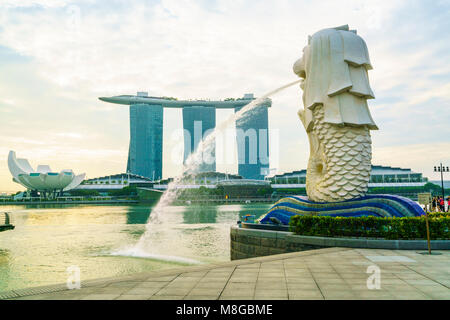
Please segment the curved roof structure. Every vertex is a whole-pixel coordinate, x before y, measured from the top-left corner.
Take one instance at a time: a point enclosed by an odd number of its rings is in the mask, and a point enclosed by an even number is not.
[[[13,181],[20,184],[29,189],[40,191],[68,191],[78,186],[85,178],[85,174],[75,175],[72,170],[66,169],[59,172],[52,172],[50,166],[46,165],[38,165],[36,171],[32,168],[27,159],[17,159],[14,151],[10,151],[8,157],[8,167],[13,177]]]
[[[173,98],[159,97],[155,97],[149,96],[143,93],[145,95],[122,95],[110,97],[99,97],[99,100],[106,102],[118,104],[129,105],[137,104],[160,105],[166,108],[181,108],[191,106],[202,107],[214,107],[218,109],[231,109],[245,106],[255,99],[252,94],[246,94],[243,98],[224,100],[177,100]],[[266,104],[269,108],[271,105],[271,100],[267,97],[261,104]]]

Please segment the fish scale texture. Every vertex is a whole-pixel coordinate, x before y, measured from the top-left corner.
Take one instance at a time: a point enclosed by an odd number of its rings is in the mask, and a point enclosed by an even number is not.
[[[314,135],[314,143],[308,164],[306,187],[307,193],[310,200],[318,202],[334,202],[348,200],[364,196],[368,189],[368,185],[371,171],[371,139],[369,129],[365,126],[360,127],[344,126],[340,126],[324,122],[324,113],[323,106],[319,105],[313,110],[314,122],[313,130],[310,134]]]

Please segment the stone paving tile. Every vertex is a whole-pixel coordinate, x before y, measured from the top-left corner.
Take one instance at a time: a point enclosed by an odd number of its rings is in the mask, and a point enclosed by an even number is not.
[[[198,282],[195,286],[194,288],[208,288],[212,289],[217,288],[224,288],[227,283],[226,281],[223,281],[219,282]]]
[[[172,288],[164,288],[159,291],[154,295],[159,296],[183,296],[183,297],[188,294],[191,290],[191,288],[180,288],[174,287]]]
[[[53,293],[44,295],[41,295],[43,300],[48,300],[46,299],[53,300],[79,300],[89,294],[84,293],[80,293],[78,291],[80,290],[67,290],[62,292],[58,292],[58,294]],[[44,296],[48,296],[45,299]]]
[[[450,300],[450,290],[446,292],[429,292],[425,294],[431,298],[431,299],[442,300]]]
[[[33,295],[21,297],[19,297],[13,300],[67,300],[63,298],[62,299],[58,299],[58,298],[51,294],[43,294],[39,295]],[[69,300],[78,300],[82,297],[78,297],[75,299],[66,299]]]
[[[165,288],[177,287],[178,288],[191,288],[195,286],[198,282],[199,281],[176,281],[174,280],[165,286]]]
[[[283,265],[283,259],[272,259],[274,260],[266,261],[262,261],[260,265],[262,269],[263,268],[275,268],[279,267]]]
[[[262,277],[258,277],[257,281],[260,282],[271,282],[275,283],[280,282],[285,282],[285,278],[284,276],[272,277],[268,277],[260,276]]]
[[[121,295],[114,300],[148,300],[153,295],[134,295],[136,294],[130,295],[128,295],[124,294],[126,295]]]
[[[256,289],[287,289],[287,286],[285,282],[270,282],[258,281],[256,284]]]
[[[384,277],[381,273],[381,276],[380,281],[382,285],[409,285],[409,283],[408,282],[401,279],[391,279]]]
[[[259,299],[263,298],[269,300],[275,298],[280,298],[287,299],[288,297],[288,293],[287,289],[269,289],[271,290],[265,289],[256,289],[255,292],[255,299]]]
[[[208,273],[208,271],[197,271],[195,272],[188,272],[180,274],[179,277],[202,277]]]
[[[351,291],[351,287],[349,285],[345,284],[318,284],[319,287],[321,291],[337,291],[337,290],[349,292]]]
[[[97,293],[99,294],[90,294],[82,298],[81,300],[113,300],[119,297],[121,295],[119,294],[103,294]]]
[[[151,300],[184,300],[182,299],[186,296],[182,295],[169,295],[163,296],[159,295],[154,295],[148,299]]]
[[[243,295],[227,296],[223,296],[223,295],[219,297],[219,300],[254,300],[254,296],[253,294],[251,295]]]
[[[160,288],[153,288],[149,287],[145,288],[141,287],[136,287],[126,291],[122,292],[122,294],[129,295],[152,295],[161,290]]]
[[[219,296],[218,295],[204,296],[200,296],[196,295],[192,296],[193,295],[189,295],[184,297],[184,300],[217,300]]]
[[[316,279],[333,279],[340,278],[339,274],[335,273],[322,273],[312,272],[312,276]]]
[[[253,288],[246,288],[232,289],[226,288],[222,291],[221,296],[221,297],[225,297],[242,296],[253,296],[255,292],[255,289]]]
[[[324,298],[319,290],[288,290],[289,301],[290,300],[299,300],[314,299],[318,299],[320,300]]]
[[[449,293],[450,295],[450,289],[444,286],[437,284],[433,285],[412,285],[418,290],[427,294],[434,293]]]
[[[317,284],[313,283],[309,284],[305,283],[288,283],[287,286],[288,290],[311,290],[318,289],[318,288]]]
[[[350,288],[350,290],[355,291],[365,290],[369,289],[367,288],[367,284],[365,281],[364,283],[352,284],[348,284]]]
[[[284,270],[281,270],[281,271],[274,273],[276,272],[259,272],[257,275],[258,280],[263,279],[272,279],[274,280],[283,279],[285,278],[285,274]]]
[[[407,272],[409,273],[393,273],[399,278],[405,280],[425,280],[428,278],[426,277],[416,273],[411,273]]]
[[[203,277],[203,279],[208,278],[229,278],[232,274],[232,272],[209,272],[208,274]]]
[[[390,300],[394,299],[394,296],[390,293],[386,291],[376,290],[367,290],[363,291],[354,291],[355,297],[360,300]]]
[[[435,281],[428,279],[418,279],[420,280],[412,279],[406,279],[402,282],[404,282],[411,285],[415,286],[416,285],[433,285],[437,284],[436,281]],[[388,282],[391,283],[391,282],[392,281]]]
[[[229,278],[229,276],[219,277],[205,276],[205,277],[199,280],[198,282],[200,283],[205,282],[210,282],[208,283],[215,282],[227,282]]]
[[[99,289],[95,291],[95,293],[108,294],[122,294],[125,292],[126,292],[133,288],[131,287],[106,287],[102,288],[99,288]]]
[[[171,281],[177,277],[178,277],[178,274],[174,274],[176,275],[163,276],[157,277],[153,277],[151,276],[144,281],[149,281],[154,282],[156,281],[167,282]]]
[[[321,290],[321,292],[325,300],[354,300],[358,298],[353,292],[342,290],[329,290],[325,291]]]
[[[260,268],[261,264],[259,263],[254,263],[252,264],[246,264],[237,266],[237,268],[235,268],[239,270],[242,269],[255,269]]]
[[[308,269],[298,268],[290,268],[286,267],[284,271],[286,275],[301,275],[308,274],[309,276],[309,271]]]
[[[161,282],[155,281],[144,281],[146,282],[142,282],[134,287],[139,288],[161,288],[165,286],[171,282],[165,282],[159,281]]]
[[[339,276],[344,279],[367,279],[369,276],[369,274],[365,273],[339,273]]]
[[[402,285],[403,284],[387,284],[381,283],[381,287],[386,290],[391,291],[397,292],[400,291],[406,291],[413,292],[418,290],[414,287],[410,285],[406,284]]]
[[[315,284],[315,280],[311,277],[312,278],[301,277],[303,278],[290,277],[286,277],[286,280],[287,284],[303,283],[306,284]]]
[[[235,266],[230,266],[232,267],[224,267],[214,268],[214,269],[209,271],[208,273],[215,272],[222,272],[224,273],[229,272],[233,272],[235,268]]]
[[[430,257],[421,255],[411,251],[331,248],[241,260],[206,266],[188,267],[150,274],[141,274],[114,279],[94,280],[83,283],[83,288],[79,290],[61,291],[61,286],[50,288],[30,288],[30,290],[19,290],[14,294],[19,299],[181,299],[265,299],[294,299],[450,299],[450,255],[446,254]],[[371,274],[366,272],[368,267],[375,264],[381,268],[381,290],[367,290],[367,280]],[[382,256],[408,257],[416,262],[400,262],[396,261],[375,263],[366,257],[380,257]],[[13,297],[4,293],[3,297]]]
[[[235,283],[255,283],[257,280],[257,278],[255,277],[231,277],[228,282]]]
[[[107,285],[107,287],[111,288],[128,287],[133,287],[138,285],[142,283],[143,282],[132,282],[134,281],[127,282],[123,281],[121,282],[114,282]]]
[[[235,283],[228,283],[225,288],[228,289],[232,290],[233,289],[251,289],[255,288],[256,284],[256,283],[241,282],[237,282]]]
[[[191,296],[219,296],[223,290],[221,288],[219,289],[213,289],[199,288],[195,288],[191,290],[188,295]]]
[[[233,271],[232,275],[237,275],[242,276],[249,275],[258,274],[259,270],[258,268],[253,268],[249,269],[237,269]]]
[[[315,279],[315,282],[320,285],[324,284],[325,285],[332,285],[330,284],[339,285],[344,285],[348,283],[343,279],[339,278],[318,278],[320,279]]]
[[[431,300],[431,297],[428,296],[423,293],[415,291],[416,292],[406,291],[397,291],[393,292],[390,292],[391,295],[392,293],[393,299],[404,300]]]

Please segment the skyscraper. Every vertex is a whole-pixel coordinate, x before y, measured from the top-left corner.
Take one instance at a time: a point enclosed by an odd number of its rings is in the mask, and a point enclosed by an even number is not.
[[[170,97],[158,97],[148,96],[148,92],[138,92],[138,95],[123,95],[111,97],[99,97],[102,101],[130,106],[130,142],[127,168],[127,172],[147,177],[156,180],[162,178],[163,138],[163,108],[182,108],[184,136],[184,161],[196,150],[201,140],[205,138],[216,127],[216,109],[233,109],[237,112],[254,99],[253,94],[245,94],[243,98],[230,98],[215,101],[205,100],[180,100]],[[271,99],[266,99],[263,103],[250,111],[242,118],[236,121],[239,165],[239,175],[249,179],[262,179],[268,174],[269,168],[268,153],[268,112],[267,108],[271,106]],[[202,155],[202,163],[190,170],[198,172],[216,171],[215,147],[215,140]]]
[[[188,158],[190,154],[196,150],[199,144],[216,126],[216,107],[194,106],[185,106],[182,111],[183,115],[184,143],[184,162]],[[215,150],[215,140],[208,150],[203,155],[203,162],[196,168],[195,172],[201,172],[216,171]]]
[[[241,118],[236,120],[236,130],[238,161],[238,174],[248,179],[255,179],[262,180],[269,172],[269,146],[268,123],[268,104],[261,104],[254,108]],[[239,112],[244,107],[235,107],[235,113]]]
[[[157,180],[162,178],[163,118],[163,107],[160,105],[136,104],[130,105],[130,139],[129,152],[127,166],[127,172]]]

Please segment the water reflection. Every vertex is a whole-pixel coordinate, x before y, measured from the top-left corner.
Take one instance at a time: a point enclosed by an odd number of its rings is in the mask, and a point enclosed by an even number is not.
[[[216,223],[217,210],[217,206],[186,206],[183,214],[183,223],[188,224],[211,223]]]
[[[134,246],[146,229],[146,223],[151,213],[151,205],[116,206],[112,205],[36,205],[32,206],[15,206],[3,207],[2,210],[11,212],[11,218],[16,226],[14,230],[0,233],[0,291],[11,290],[27,287],[66,282],[66,267],[73,265],[79,266],[82,273],[82,280],[178,267],[183,260],[145,259],[117,256],[111,256],[111,252],[124,248]],[[206,263],[210,262],[227,261],[229,257],[229,228],[244,215],[250,213],[258,216],[267,211],[270,205],[241,205],[195,206],[169,206],[164,213],[164,223],[155,227],[150,234],[146,249],[147,257],[152,257],[147,253],[174,256]]]
[[[151,211],[151,206],[141,206],[137,205],[135,206],[130,206],[127,208],[126,215],[126,223],[129,224],[146,224],[150,215]]]

